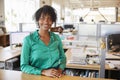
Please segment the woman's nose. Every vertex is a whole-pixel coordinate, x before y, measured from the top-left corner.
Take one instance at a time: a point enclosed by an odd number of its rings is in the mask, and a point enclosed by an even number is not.
[[[44,21],[47,22],[50,20],[47,18],[45,18]]]

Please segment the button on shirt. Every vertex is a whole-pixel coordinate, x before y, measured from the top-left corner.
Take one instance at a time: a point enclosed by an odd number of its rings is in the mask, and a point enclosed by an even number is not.
[[[48,45],[44,44],[44,43],[39,37],[38,30],[36,30],[36,31],[32,33],[26,37],[25,38],[22,46],[21,57],[21,70],[26,73],[33,74],[39,74],[37,75],[41,74],[41,71],[45,69],[54,68],[59,68],[63,70],[64,70],[64,69],[66,65],[66,57],[63,49],[62,44],[60,37],[56,34],[52,33],[54,32],[49,32],[50,34],[50,41]]]

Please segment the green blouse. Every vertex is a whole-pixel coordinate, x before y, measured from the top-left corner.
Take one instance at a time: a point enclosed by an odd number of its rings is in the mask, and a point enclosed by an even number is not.
[[[45,45],[43,41],[39,38],[38,30],[36,30],[36,31],[32,33],[26,37],[25,38],[23,42],[21,53],[21,62],[20,64],[22,72],[28,73],[31,74],[37,74],[37,75],[41,74],[41,71],[45,69],[54,68],[59,68],[63,70],[64,70],[64,69],[66,66],[66,57],[63,49],[62,44],[60,37],[56,34],[55,34],[52,32],[50,32],[50,41],[48,45]]]

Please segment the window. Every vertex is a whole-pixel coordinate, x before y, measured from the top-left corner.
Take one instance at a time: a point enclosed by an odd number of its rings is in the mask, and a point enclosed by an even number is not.
[[[33,16],[34,12],[38,9],[36,8],[39,8],[39,0],[5,0],[5,25],[8,32],[12,32],[19,31],[19,23],[27,23],[25,22],[33,23],[34,21],[33,20]]]

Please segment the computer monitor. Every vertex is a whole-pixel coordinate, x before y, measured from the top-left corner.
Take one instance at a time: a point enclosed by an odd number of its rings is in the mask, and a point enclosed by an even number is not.
[[[64,24],[64,29],[74,29],[74,25],[72,24]]]
[[[20,23],[19,26],[19,31],[22,32],[33,32],[38,29],[38,26],[34,23]]]
[[[10,35],[10,46],[15,45],[20,45],[18,44],[22,45],[23,41],[23,40],[26,36],[30,34],[30,32],[11,32]]]

